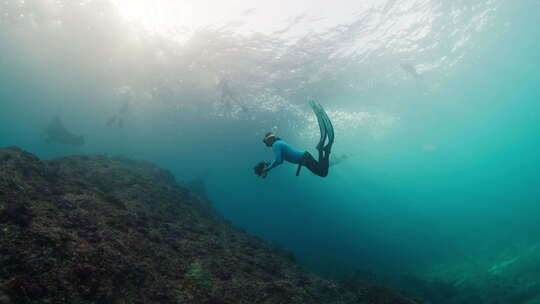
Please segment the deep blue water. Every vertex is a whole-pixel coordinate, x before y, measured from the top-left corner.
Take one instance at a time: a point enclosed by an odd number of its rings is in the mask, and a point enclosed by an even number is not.
[[[253,34],[233,25],[191,29],[189,38],[177,43],[172,36],[148,33],[127,23],[107,1],[85,1],[82,7],[67,1],[6,1],[0,5],[0,146],[19,146],[45,159],[72,154],[119,154],[151,161],[173,172],[180,183],[203,177],[210,200],[221,214],[250,232],[291,249],[305,266],[326,276],[348,277],[357,269],[384,276],[403,272],[457,281],[454,269],[479,275],[512,257],[522,258],[522,268],[512,270],[512,276],[534,277],[527,263],[536,265],[540,258],[532,253],[540,242],[540,177],[540,117],[540,23],[533,13],[540,9],[540,1],[389,1],[360,6],[345,2],[355,14],[350,21],[328,18],[329,25],[305,30],[307,22],[291,23],[288,31]],[[313,97],[326,107],[337,131],[332,157],[351,156],[332,168],[324,180],[304,169],[300,177],[294,177],[296,166],[283,164],[263,180],[255,177],[251,168],[260,160],[272,160],[272,152],[260,142],[264,133],[273,129],[291,144],[314,153],[319,130],[306,101]],[[40,133],[56,114],[71,132],[87,136],[85,146],[46,144]],[[107,126],[106,121],[115,114],[123,118],[124,128]],[[127,100],[129,105],[125,113],[119,110]]]

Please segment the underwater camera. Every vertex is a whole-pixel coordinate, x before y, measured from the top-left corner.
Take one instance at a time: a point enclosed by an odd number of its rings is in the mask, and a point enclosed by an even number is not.
[[[263,172],[263,171],[269,164],[269,163],[262,161],[261,161],[254,167],[254,171],[257,176],[262,176]]]

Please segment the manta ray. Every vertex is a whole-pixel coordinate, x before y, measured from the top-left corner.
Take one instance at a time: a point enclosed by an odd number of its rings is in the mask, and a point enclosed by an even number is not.
[[[55,143],[72,145],[81,146],[85,144],[84,135],[77,135],[67,130],[59,117],[55,116],[50,122],[49,124],[42,133],[46,143]]]

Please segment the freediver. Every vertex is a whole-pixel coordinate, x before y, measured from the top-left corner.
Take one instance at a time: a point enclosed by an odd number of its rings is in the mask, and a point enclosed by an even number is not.
[[[218,86],[220,88],[221,92],[220,102],[225,106],[226,111],[230,113],[235,105],[239,106],[242,111],[247,112],[248,110],[245,105],[236,98],[230,86],[230,80],[228,77],[224,77],[219,81]]]
[[[321,105],[311,100],[309,103],[317,118],[320,131],[320,140],[316,147],[318,151],[318,161],[309,152],[298,150],[294,148],[279,138],[276,133],[270,132],[265,135],[263,142],[267,147],[272,147],[275,156],[275,160],[271,164],[266,162],[261,162],[254,168],[255,174],[265,179],[269,171],[282,164],[284,160],[291,163],[298,165],[296,176],[298,176],[303,165],[307,167],[311,172],[323,178],[328,175],[329,163],[329,158],[334,140],[334,132],[332,124],[329,118]]]
[[[77,145],[82,146],[85,142],[84,135],[76,135],[67,130],[59,117],[55,116],[51,121],[47,127],[42,133],[45,138],[45,143],[55,143]]]
[[[107,120],[107,126],[110,127],[116,125],[120,128],[123,128],[124,124],[124,118],[125,116],[128,112],[130,108],[130,97],[125,97],[124,101],[117,114],[113,115],[112,117]]]

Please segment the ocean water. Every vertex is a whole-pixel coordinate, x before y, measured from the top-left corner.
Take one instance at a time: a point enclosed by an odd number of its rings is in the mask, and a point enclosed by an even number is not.
[[[491,281],[513,282],[508,303],[540,303],[540,178],[538,172],[540,165],[540,22],[534,13],[540,10],[540,1],[471,0],[467,1],[418,0],[400,1],[298,1],[293,3],[182,1],[125,1],[9,0],[0,2],[0,146],[19,146],[45,159],[74,154],[119,154],[155,162],[175,175],[179,183],[203,182],[208,198],[222,215],[251,233],[293,250],[299,263],[321,275],[338,278],[366,278],[422,294],[420,283],[411,283],[411,276],[425,282],[436,279],[459,289],[472,285],[479,290],[476,303],[491,303],[500,296]],[[312,97],[322,103],[335,126],[336,139],[332,155],[333,160],[347,158],[331,167],[327,178],[322,179],[305,170],[296,178],[296,165],[284,164],[271,172],[266,180],[257,178],[251,169],[260,160],[272,161],[273,153],[260,142],[265,132],[272,131],[296,147],[315,153],[319,127],[306,101]],[[85,136],[84,146],[47,143],[42,133],[54,117],[59,117],[68,131]],[[473,303],[450,296],[440,303]]]

